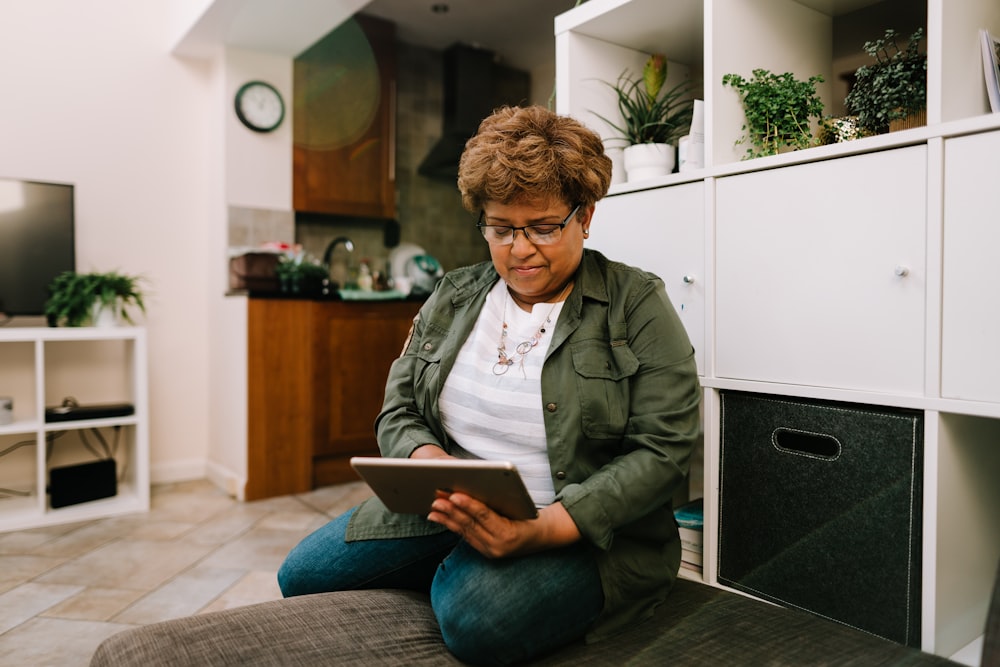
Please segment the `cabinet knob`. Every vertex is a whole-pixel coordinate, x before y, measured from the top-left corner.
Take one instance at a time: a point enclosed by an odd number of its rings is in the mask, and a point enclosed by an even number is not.
[[[684,275],[682,279],[682,283],[689,285],[694,284],[695,280],[694,276],[690,275]]]
[[[904,277],[908,276],[909,272],[909,268],[903,265],[897,265],[894,270],[895,275],[899,277]]]

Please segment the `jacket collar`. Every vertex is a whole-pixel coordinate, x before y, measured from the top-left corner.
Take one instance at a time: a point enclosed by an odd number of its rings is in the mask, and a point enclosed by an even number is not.
[[[581,264],[577,271],[576,278],[581,293],[584,298],[592,299],[604,303],[608,302],[609,298],[605,272],[602,266],[608,261],[601,253],[585,248]]]

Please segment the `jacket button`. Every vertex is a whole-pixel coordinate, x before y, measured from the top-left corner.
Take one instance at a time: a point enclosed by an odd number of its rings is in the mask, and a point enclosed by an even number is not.
[[[423,349],[426,351],[430,351],[433,347],[432,343],[428,342],[423,345]]]
[[[564,471],[558,471],[555,475],[557,479],[562,480],[566,479],[567,475]]]
[[[549,403],[547,404],[546,405],[546,410],[551,413],[551,412],[555,412],[557,409],[557,404],[555,403]]]

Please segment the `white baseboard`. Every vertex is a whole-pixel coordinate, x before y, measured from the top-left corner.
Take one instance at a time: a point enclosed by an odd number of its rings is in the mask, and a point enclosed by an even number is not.
[[[150,464],[150,480],[152,484],[161,484],[202,479],[206,478],[206,461],[202,459],[189,459],[187,460],[156,464]]]
[[[246,481],[245,477],[238,475],[231,470],[214,462],[210,461],[207,464],[207,475],[208,479],[221,489],[241,502],[245,500],[245,491]]]
[[[203,479],[207,479],[224,491],[238,500],[245,501],[245,490],[246,480],[232,471],[214,462],[203,459],[191,459],[182,461],[151,465],[150,476],[151,484],[163,484]]]

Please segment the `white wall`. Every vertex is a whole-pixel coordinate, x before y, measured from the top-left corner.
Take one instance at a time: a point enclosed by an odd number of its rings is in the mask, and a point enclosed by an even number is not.
[[[221,271],[219,256],[212,252],[212,232],[225,224],[221,176],[221,119],[219,83],[210,63],[184,60],[171,55],[173,0],[36,0],[0,3],[0,79],[4,87],[0,116],[0,176],[71,182],[76,185],[77,258],[79,270],[120,270],[147,275],[151,286],[147,320],[150,355],[150,434],[153,481],[204,475],[209,429],[209,312],[211,302],[221,294],[213,272]]]
[[[210,415],[208,450],[208,477],[232,495],[243,499],[247,473],[247,339],[246,297],[223,297],[227,288],[226,251],[228,247],[226,213],[229,206],[292,211],[292,112],[293,63],[291,57],[230,48],[220,52],[214,67],[217,74],[218,134],[223,162],[216,172],[224,177],[217,190],[219,197],[215,204],[222,222],[212,228],[213,267],[209,290],[211,296]],[[285,100],[286,120],[274,132],[262,134],[247,129],[237,120],[231,102],[241,84],[254,79],[267,81],[277,88]]]

